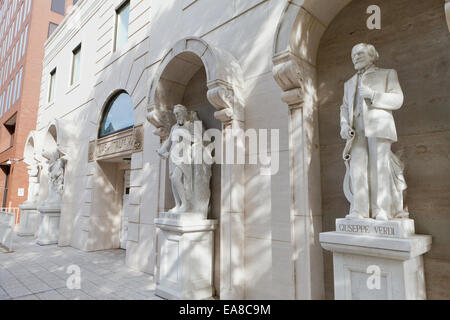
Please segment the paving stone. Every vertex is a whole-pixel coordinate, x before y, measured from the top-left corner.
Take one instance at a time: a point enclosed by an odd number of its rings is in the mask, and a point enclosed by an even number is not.
[[[67,300],[66,298],[55,290],[51,290],[49,291],[37,294],[35,295],[41,300]]]
[[[125,264],[125,250],[111,250],[87,253],[68,247],[61,248],[56,246],[38,246],[33,239],[20,238],[17,242],[16,252],[8,255],[0,255],[0,300],[8,300],[12,299],[23,300],[96,300],[160,300],[161,298],[154,296],[155,284],[152,276],[129,268]],[[66,282],[70,275],[65,272],[70,265],[78,265],[81,270],[81,290],[71,290],[67,288]]]

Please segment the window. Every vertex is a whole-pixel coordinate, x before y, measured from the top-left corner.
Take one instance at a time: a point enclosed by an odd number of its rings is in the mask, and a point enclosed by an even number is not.
[[[52,22],[49,23],[48,34],[48,39],[54,31],[55,31],[58,26],[59,25]]]
[[[3,114],[3,110],[4,96],[4,91],[1,95],[0,102],[0,118]]]
[[[103,115],[99,132],[99,139],[106,136],[134,127],[134,109],[132,101],[130,96],[126,92],[122,92],[115,96],[111,100],[105,109]]]
[[[116,25],[115,44],[114,51],[119,50],[123,47],[123,46],[128,40],[128,36],[129,14],[129,8],[130,4],[127,0],[116,12]]]
[[[16,92],[17,98],[15,99],[19,100],[21,95],[22,82],[23,68],[24,67],[22,67],[19,72],[19,76]]]
[[[28,30],[28,25],[27,25],[24,32],[25,36],[24,35],[23,50],[21,54],[23,56],[25,54],[27,42]]]
[[[51,3],[51,11],[64,15],[65,13],[65,0],[52,0]]]
[[[79,81],[80,65],[81,49],[81,45],[80,45],[75,49],[73,50],[72,67],[71,80],[70,84],[72,85],[78,82]]]
[[[79,0],[73,0],[73,6],[75,6],[78,1]]]
[[[17,99],[16,93],[17,93],[18,79],[18,77],[19,79],[18,74],[17,74],[14,80],[12,97],[12,105],[14,105]]]
[[[48,97],[48,102],[52,102],[54,99],[55,84],[56,78],[56,68],[50,72],[49,90]]]

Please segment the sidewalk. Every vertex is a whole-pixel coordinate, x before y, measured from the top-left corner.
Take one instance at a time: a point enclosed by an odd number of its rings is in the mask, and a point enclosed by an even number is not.
[[[0,247],[0,300],[134,300],[163,300],[154,295],[155,286],[153,276],[130,269],[125,264],[125,251],[120,249],[86,253],[71,247],[41,246],[35,244],[35,239],[31,237],[15,237],[14,242],[14,253],[6,253]],[[81,268],[81,290],[68,290],[66,283],[71,274],[66,273],[69,266],[76,265]]]

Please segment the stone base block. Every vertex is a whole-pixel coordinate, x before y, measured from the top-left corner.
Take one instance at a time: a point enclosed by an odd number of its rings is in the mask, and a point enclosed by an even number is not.
[[[373,219],[336,219],[336,231],[339,232],[353,234],[366,235],[379,237],[400,238],[406,238],[415,234],[414,220],[410,219],[397,219],[386,221],[381,221]]]
[[[40,245],[49,245],[58,243],[59,235],[60,213],[60,209],[49,209],[39,208],[40,215],[41,215],[39,228],[38,231],[36,244]]]
[[[333,252],[335,299],[340,300],[417,300],[426,299],[423,260],[422,255],[431,249],[431,236],[415,235],[403,239],[397,238],[385,238],[373,236],[366,236],[334,232],[320,233],[320,241],[323,248]]]
[[[158,264],[156,277],[157,281],[156,295],[168,299],[193,300],[207,299],[214,295],[213,278],[214,236],[214,231],[216,227],[217,221],[213,220],[191,220],[162,218],[154,220],[157,228],[158,246]]]
[[[39,226],[39,212],[36,207],[31,207],[19,206],[21,210],[20,224],[18,225],[17,235],[22,237],[25,236],[33,236],[37,233]]]
[[[15,234],[14,230],[15,220],[15,214],[5,213],[2,212],[0,215],[0,245],[4,246],[6,248],[10,251],[14,250],[13,249],[13,242]]]

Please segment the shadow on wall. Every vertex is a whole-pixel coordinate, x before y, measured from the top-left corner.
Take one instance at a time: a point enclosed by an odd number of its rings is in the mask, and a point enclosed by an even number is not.
[[[416,232],[420,234],[431,234],[433,238],[432,250],[425,256],[425,272],[428,299],[449,299],[449,292],[445,288],[450,268],[450,255],[448,250],[450,221],[450,167],[448,159],[448,143],[450,135],[450,128],[448,103],[450,94],[441,88],[450,87],[450,57],[449,52],[450,38],[441,1],[400,0],[384,1],[361,0],[353,1],[337,15],[322,38],[318,55],[318,83],[322,187],[323,231],[335,230],[335,219],[344,217],[350,208],[342,190],[345,167],[340,155],[345,145],[339,136],[340,128],[339,114],[344,90],[344,82],[351,78],[355,72],[350,57],[352,47],[357,43],[364,42],[373,44],[380,54],[379,67],[396,69],[405,97],[404,106],[399,110],[393,112],[399,138],[397,143],[393,144],[393,151],[399,153],[406,166],[407,195],[405,202],[416,225]],[[375,4],[380,6],[382,15],[382,30],[369,31],[366,26],[367,15],[363,14],[368,6]],[[324,251],[327,299],[333,298],[333,269],[331,253]]]

